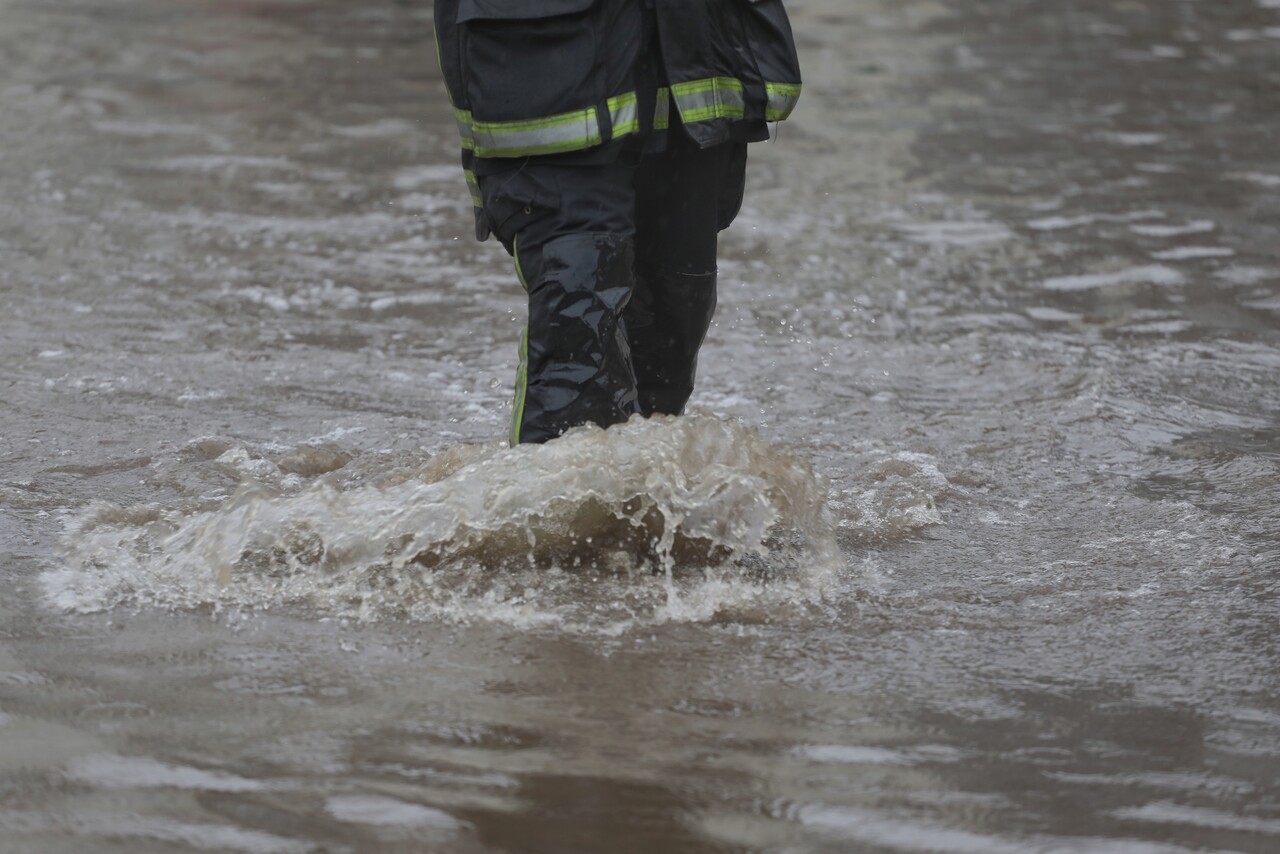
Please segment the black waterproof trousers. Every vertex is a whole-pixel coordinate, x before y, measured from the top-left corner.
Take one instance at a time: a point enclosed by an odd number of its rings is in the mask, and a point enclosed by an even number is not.
[[[715,310],[717,234],[734,219],[743,199],[746,143],[728,142],[701,150],[674,122],[662,152],[624,151],[606,162],[568,163],[536,157],[511,162],[509,168],[484,170],[478,180],[489,225],[515,260],[517,273],[528,294],[528,325],[522,337],[510,442],[544,442],[584,422],[608,426],[636,414],[680,413],[692,392],[697,356]]]

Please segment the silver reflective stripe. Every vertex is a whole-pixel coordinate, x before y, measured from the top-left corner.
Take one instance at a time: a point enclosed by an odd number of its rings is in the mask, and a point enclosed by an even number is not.
[[[477,122],[470,113],[460,110],[455,111],[464,148],[481,157],[498,158],[520,157],[584,149],[602,142],[598,116],[594,106],[549,117],[506,122]],[[638,100],[634,91],[609,98],[607,102],[614,139],[639,131]]]
[[[788,117],[798,103],[801,91],[801,84],[794,84],[766,83],[767,98],[766,121],[781,121]]]
[[[454,109],[463,149],[485,158],[511,158],[580,150],[602,143],[599,119],[595,106],[543,118],[500,122],[478,122],[469,111]],[[737,120],[745,116],[744,84],[740,81],[729,77],[713,77],[679,83],[658,90],[653,119],[654,130],[668,129],[670,121],[670,102],[674,100],[682,121],[687,124],[720,119]],[[634,91],[610,97],[607,101],[613,139],[639,132],[638,98]],[[778,121],[786,118],[795,107],[800,95],[800,84],[767,83],[766,121]]]
[[[481,157],[517,157],[577,150],[597,144],[601,141],[598,121],[594,107],[545,118],[506,122],[489,122],[471,121],[471,131],[475,144],[474,152]]]
[[[456,108],[453,109],[455,122],[459,132],[461,140],[461,147],[465,150],[470,151],[475,149],[475,143],[471,127],[472,118],[470,112]]]
[[[671,86],[671,91],[684,124],[717,119],[740,119],[744,117],[745,107],[742,82],[734,78],[718,77],[677,83]]]
[[[509,433],[509,443],[511,447],[516,447],[520,441],[520,431],[522,424],[528,385],[528,329],[527,324],[520,337],[517,373]]]
[[[612,128],[612,134],[615,139],[622,136],[637,132],[639,128],[637,96],[632,92],[607,99],[607,103],[610,113]]]

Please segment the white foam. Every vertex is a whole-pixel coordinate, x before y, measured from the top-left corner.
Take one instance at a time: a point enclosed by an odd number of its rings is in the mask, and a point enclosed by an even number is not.
[[[400,295],[381,297],[372,300],[369,304],[369,308],[376,312],[383,312],[400,307],[439,304],[447,299],[447,295],[431,290],[424,290],[418,292]]]
[[[1186,806],[1166,801],[1148,803],[1138,807],[1126,807],[1112,810],[1111,815],[1123,819],[1148,823],[1185,825],[1197,827],[1269,835],[1280,835],[1280,819],[1272,819],[1238,815],[1215,809]]]
[[[1028,221],[1025,225],[1033,230],[1046,231],[1068,229],[1100,222],[1107,222],[1124,223],[1150,219],[1161,219],[1166,215],[1163,211],[1155,210],[1141,210],[1123,214],[1084,214],[1073,216],[1060,216],[1046,217]]]
[[[188,388],[175,397],[175,400],[182,403],[187,403],[222,399],[226,396],[225,393],[217,390],[208,390],[198,391]]]
[[[1280,714],[1262,709],[1246,707],[1242,707],[1231,710],[1228,715],[1232,720],[1249,724],[1257,724],[1280,727]]]
[[[1072,216],[1056,216],[1040,218],[1028,221],[1025,225],[1034,230],[1057,230],[1073,228],[1094,223],[1101,218],[1097,215],[1086,215]]]
[[[1105,139],[1119,145],[1130,147],[1136,147],[1156,145],[1165,140],[1166,135],[1161,133],[1141,132],[1108,132],[1101,135]]]
[[[1025,312],[1032,319],[1044,322],[1072,322],[1080,320],[1083,316],[1078,313],[1068,312],[1045,306],[1028,307]]]
[[[457,165],[433,165],[402,169],[398,172],[393,180],[393,185],[396,189],[404,191],[415,190],[431,184],[448,183],[456,183],[463,180],[463,173],[461,167]]]
[[[942,221],[922,223],[905,223],[894,226],[909,239],[919,243],[959,247],[980,245],[1008,240],[1012,238],[1013,234],[1008,227],[1001,223],[984,221]]]
[[[1195,324],[1189,321],[1181,320],[1164,320],[1130,325],[1123,327],[1124,331],[1133,334],[1173,335],[1188,331],[1195,328]]]
[[[447,196],[418,192],[406,194],[395,203],[401,210],[431,213],[455,208],[458,200],[452,196]]]
[[[1232,173],[1227,177],[1237,180],[1255,184],[1259,186],[1271,189],[1276,188],[1280,188],[1280,175],[1256,172],[1250,172],[1248,173]]]
[[[114,813],[110,814],[78,814],[71,823],[75,831],[86,836],[105,837],[139,837],[170,844],[205,850],[240,851],[249,854],[307,854],[316,850],[316,845],[261,831],[220,824],[184,822],[164,817],[139,815],[134,813]]]
[[[1183,285],[1185,281],[1183,274],[1171,268],[1158,265],[1148,265],[1130,268],[1110,273],[1055,277],[1045,280],[1041,285],[1044,289],[1056,291],[1080,291],[1108,287],[1125,284],[1150,284],[1170,287]]]
[[[244,168],[266,170],[293,170],[297,165],[285,157],[276,157],[241,155],[193,155],[168,158],[158,162],[159,168],[178,171],[209,172],[224,170],[234,170]]]
[[[310,478],[284,473],[269,458],[244,448],[214,449],[216,464],[244,479],[236,493],[215,509],[198,512],[95,504],[70,523],[62,545],[67,564],[42,576],[47,600],[60,609],[93,612],[129,602],[178,607],[205,605],[273,606],[293,604],[356,617],[405,616],[422,619],[487,620],[617,633],[638,623],[706,620],[724,612],[768,615],[823,598],[834,572],[842,568],[824,482],[792,454],[767,444],[735,423],[699,415],[634,420],[607,430],[585,426],[541,447],[458,446],[408,468],[370,471],[358,478],[339,468]],[[902,473],[886,473],[879,489],[902,498],[867,507],[866,526],[925,524],[936,519],[929,487],[911,492],[911,479],[924,477],[925,464],[897,461]]]
[[[158,121],[141,120],[137,121],[94,121],[94,131],[124,136],[141,137],[172,136],[179,135],[185,136],[200,135],[206,133],[205,129],[197,125]]]
[[[1045,773],[1047,777],[1059,781],[1090,786],[1145,786],[1175,790],[1183,792],[1209,792],[1234,796],[1247,795],[1255,792],[1255,786],[1245,781],[1202,773],[1148,772],[1109,774],[1094,774],[1050,771]]]
[[[1235,255],[1235,250],[1229,247],[1187,246],[1152,253],[1152,258],[1158,260],[1172,261],[1230,257]]]
[[[338,136],[354,139],[372,139],[390,137],[407,137],[416,132],[415,124],[403,119],[386,118],[368,124],[349,126],[333,126],[329,128],[329,132]]]
[[[895,818],[863,808],[820,804],[810,804],[795,808],[790,815],[804,825],[849,841],[872,847],[913,852],[922,851],[958,854],[1077,854],[1186,854],[1192,850],[1178,846],[1134,840],[1089,837],[996,835]]]
[[[381,796],[362,795],[330,796],[324,806],[328,813],[343,822],[382,826],[414,827],[454,832],[467,828],[468,824],[441,810]]]
[[[1214,272],[1214,277],[1233,285],[1242,286],[1250,286],[1280,278],[1280,269],[1249,266],[1230,266]]]
[[[1131,225],[1130,230],[1139,235],[1153,237],[1173,237],[1212,232],[1216,229],[1216,224],[1210,220],[1194,220],[1182,225]]]
[[[898,452],[892,455],[872,460],[860,480],[867,481],[866,485],[843,490],[829,499],[830,506],[838,517],[838,528],[842,536],[862,541],[883,541],[895,539],[929,526],[941,524],[942,519],[937,507],[938,500],[952,490],[950,481],[938,468],[935,460],[927,455],[910,452]]]
[[[1280,313],[1280,296],[1265,297],[1267,298],[1247,300],[1242,303],[1246,306],[1253,309],[1277,313]]]
[[[956,748],[940,745],[926,745],[905,749],[895,749],[872,746],[842,745],[807,745],[796,748],[793,754],[822,763],[887,765],[915,765],[923,763],[959,761],[962,754]]]
[[[954,852],[962,854],[1022,854],[1027,850],[1020,843],[1006,841],[994,836],[962,830],[908,823],[891,819],[863,809],[822,805],[806,805],[797,810],[796,817],[801,824],[835,834],[842,838],[874,846],[897,850]]]
[[[1235,29],[1227,31],[1226,36],[1228,40],[1238,42],[1253,41],[1263,39],[1280,39],[1280,27],[1267,27],[1259,29]]]
[[[221,772],[211,772],[189,767],[171,765],[144,757],[130,757],[107,754],[99,754],[77,758],[71,762],[65,775],[76,782],[107,788],[163,787],[218,792],[251,792],[264,791],[275,787],[262,781],[248,779]]]

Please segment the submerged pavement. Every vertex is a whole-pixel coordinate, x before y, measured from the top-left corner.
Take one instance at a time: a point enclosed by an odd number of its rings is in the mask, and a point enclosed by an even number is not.
[[[453,129],[432,53],[428,3],[0,0],[0,306],[0,849],[18,851],[1274,851],[1280,830],[1280,5],[1271,0],[789,2],[806,72],[804,99],[775,142],[752,147],[746,207],[722,241],[721,298],[689,420],[571,436],[560,451],[502,451],[523,298],[500,247],[473,242]]]

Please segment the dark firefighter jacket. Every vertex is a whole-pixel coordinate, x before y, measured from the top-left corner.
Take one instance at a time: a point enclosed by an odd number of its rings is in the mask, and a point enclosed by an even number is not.
[[[646,131],[667,129],[673,105],[687,133],[703,148],[734,138],[735,128],[786,119],[799,99],[801,81],[794,40],[782,0],[435,0],[437,52],[462,140],[464,168],[477,206],[480,200],[472,167],[477,158],[512,158],[581,151]],[[636,73],[642,57],[642,14],[644,5],[652,7],[661,53],[660,85],[654,93],[653,77]]]

